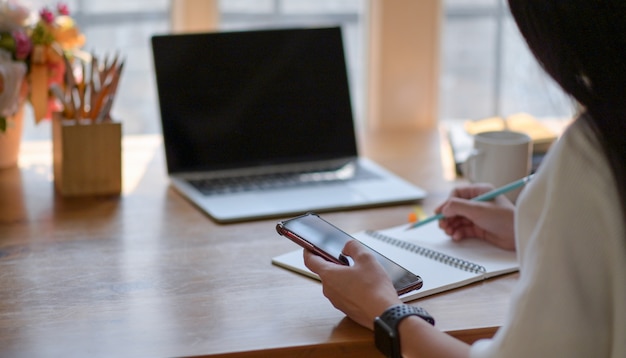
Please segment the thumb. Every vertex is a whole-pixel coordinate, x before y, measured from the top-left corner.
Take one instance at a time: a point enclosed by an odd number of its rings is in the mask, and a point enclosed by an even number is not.
[[[368,251],[366,249],[358,240],[354,239],[347,242],[342,251],[342,255],[348,256],[356,260],[365,253]]]

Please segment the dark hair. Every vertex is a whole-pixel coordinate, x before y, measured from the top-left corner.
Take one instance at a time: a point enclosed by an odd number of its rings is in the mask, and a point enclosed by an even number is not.
[[[509,7],[514,18],[531,51],[545,71],[569,94],[584,108],[579,120],[586,121],[600,144],[612,170],[619,193],[623,216],[626,224],[626,0],[509,0]]]

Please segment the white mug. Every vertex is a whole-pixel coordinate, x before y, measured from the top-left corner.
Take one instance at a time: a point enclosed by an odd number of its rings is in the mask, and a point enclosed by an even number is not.
[[[509,131],[493,131],[474,134],[474,148],[462,166],[464,176],[472,183],[490,183],[497,188],[529,175],[531,170],[532,150],[532,139],[524,133]],[[506,194],[509,199],[515,201],[521,189]]]

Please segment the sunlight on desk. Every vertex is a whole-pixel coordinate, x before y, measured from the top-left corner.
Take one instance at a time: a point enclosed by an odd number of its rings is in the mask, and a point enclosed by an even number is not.
[[[161,148],[162,138],[158,135],[146,135],[144,136],[127,136],[122,139],[122,155],[123,159],[122,163],[123,167],[122,172],[123,180],[122,193],[127,194],[134,191],[144,175],[149,164]]]
[[[158,135],[139,135],[135,136],[125,136],[122,140],[122,174],[123,178],[122,195],[132,193],[137,187],[145,173],[149,163],[153,159],[160,149],[162,138]],[[54,180],[52,170],[52,143],[49,141],[26,141],[22,143],[20,151],[19,166],[21,170],[32,170],[42,177],[51,182]]]

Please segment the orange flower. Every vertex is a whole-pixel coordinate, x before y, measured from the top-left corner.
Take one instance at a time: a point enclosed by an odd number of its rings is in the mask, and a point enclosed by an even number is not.
[[[27,97],[33,107],[36,122],[50,117],[50,109],[58,107],[49,91],[50,85],[63,83],[63,78],[66,70],[63,57],[72,51],[83,46],[85,42],[85,38],[69,15],[67,5],[61,3],[57,5],[55,12],[45,7],[38,12],[39,18],[33,23],[26,23],[30,11],[16,0],[0,1],[0,57],[4,62],[0,63],[0,132],[6,127],[6,118],[14,114]],[[20,75],[19,71],[14,73],[6,71],[14,71],[11,62],[21,63],[28,69],[28,73]],[[29,86],[21,86],[14,83],[17,78],[17,83],[23,83]],[[28,88],[26,94],[21,88]],[[14,87],[15,91],[9,89]]]

